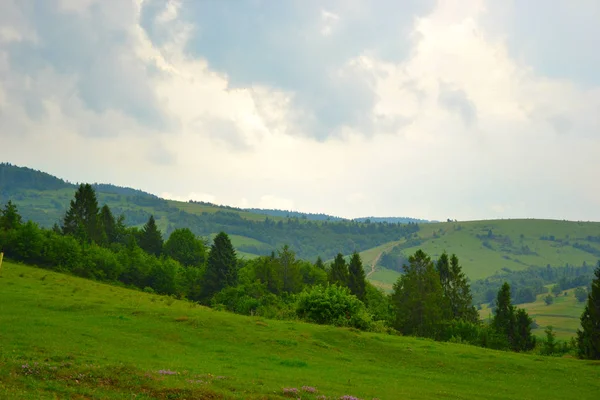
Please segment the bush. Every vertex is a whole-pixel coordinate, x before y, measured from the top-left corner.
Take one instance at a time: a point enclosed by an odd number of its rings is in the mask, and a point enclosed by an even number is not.
[[[298,317],[309,322],[339,326],[353,327],[364,330],[369,330],[372,326],[372,321],[363,303],[355,296],[351,294],[348,288],[335,285],[329,285],[325,287],[321,285],[317,285],[299,294],[296,306],[296,313]]]

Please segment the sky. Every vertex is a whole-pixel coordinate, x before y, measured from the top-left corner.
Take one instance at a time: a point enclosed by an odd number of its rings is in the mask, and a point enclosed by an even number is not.
[[[350,218],[364,216],[401,216],[441,220],[452,219],[541,218],[600,221],[600,23],[599,0],[439,0],[0,0],[0,161],[41,170],[73,182],[100,182],[132,187],[175,200],[197,200],[242,207],[274,208],[324,213]]]

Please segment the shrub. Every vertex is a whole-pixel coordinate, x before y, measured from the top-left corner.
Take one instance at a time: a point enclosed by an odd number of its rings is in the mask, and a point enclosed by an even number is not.
[[[298,299],[296,305],[296,313],[300,319],[319,324],[329,324],[337,326],[344,326],[367,330],[372,327],[372,321],[370,316],[367,312],[363,303],[355,296],[351,294],[348,288],[332,285],[325,286],[320,285],[316,285],[298,295]]]

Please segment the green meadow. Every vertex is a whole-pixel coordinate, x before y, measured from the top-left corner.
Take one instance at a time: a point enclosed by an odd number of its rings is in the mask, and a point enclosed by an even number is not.
[[[273,399],[290,398],[282,389],[297,388],[302,399],[315,399],[320,395],[333,400],[347,394],[363,399],[424,399],[443,398],[466,399],[595,399],[600,391],[600,362],[495,351],[464,345],[357,331],[290,321],[277,321],[241,316],[213,310],[188,302],[99,283],[5,261],[0,272],[0,399]],[[316,388],[317,393],[302,392],[302,386]]]
[[[443,251],[457,254],[466,275],[472,280],[483,279],[505,268],[513,270],[522,270],[531,265],[540,266],[563,266],[567,264],[579,266],[585,262],[593,266],[600,257],[600,243],[586,241],[589,236],[600,236],[600,222],[583,222],[525,219],[522,220],[496,220],[421,224],[418,234],[419,243],[415,245],[407,244],[405,239],[393,242],[360,252],[365,265],[370,265],[381,256],[382,252],[397,252],[406,257],[421,249],[436,259]],[[384,274],[373,274],[369,278],[374,281],[379,281],[383,287],[393,284],[400,275],[392,271]],[[573,247],[574,244],[587,244],[594,253]],[[555,240],[542,240],[541,237],[553,237]],[[377,266],[377,270],[387,270],[381,266]],[[489,231],[493,236],[488,239]]]

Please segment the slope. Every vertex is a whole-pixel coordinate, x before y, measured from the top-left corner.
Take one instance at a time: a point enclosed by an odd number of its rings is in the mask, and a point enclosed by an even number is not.
[[[14,399],[87,398],[120,399],[182,399],[186,398],[239,399],[284,399],[282,388],[309,386],[331,399],[348,394],[362,398],[396,399],[400,398],[423,399],[446,397],[450,398],[479,399],[484,392],[489,399],[532,399],[595,398],[600,388],[597,376],[598,363],[492,351],[469,346],[361,332],[302,323],[264,320],[214,311],[186,302],[106,285],[6,262],[0,274],[0,397]],[[302,393],[303,399],[316,399],[318,394]]]
[[[488,277],[505,268],[512,270],[523,270],[530,266],[555,266],[593,264],[600,258],[600,222],[580,222],[526,219],[528,220],[501,220],[453,222],[422,224],[419,231],[410,238],[392,242],[361,252],[366,265],[378,258],[377,270],[370,278],[388,286],[397,279],[402,263],[417,250],[422,249],[436,259],[443,251],[457,254],[465,272],[470,279],[475,280]]]

